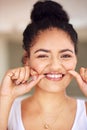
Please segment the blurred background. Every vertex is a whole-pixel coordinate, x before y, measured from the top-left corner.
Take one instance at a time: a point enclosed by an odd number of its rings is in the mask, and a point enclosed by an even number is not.
[[[23,31],[28,23],[30,22],[30,12],[32,8],[33,4],[38,0],[0,0],[0,83],[2,79],[2,78],[7,70],[13,68],[17,67],[22,66],[21,60],[22,58],[23,53],[22,44],[22,35]],[[70,17],[70,22],[75,26],[73,27],[77,30],[79,38],[79,50],[78,59],[77,72],[81,66],[86,67],[87,67],[87,0],[55,0],[63,5],[65,10],[67,11]],[[84,97],[84,96],[79,89],[77,84],[75,80],[73,80],[69,87],[68,86],[67,92],[70,96],[81,97],[81,98]]]

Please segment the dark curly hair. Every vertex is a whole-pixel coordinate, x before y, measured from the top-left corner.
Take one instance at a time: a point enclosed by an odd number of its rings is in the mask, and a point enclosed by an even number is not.
[[[23,47],[28,53],[29,55],[29,50],[31,46],[33,46],[35,38],[38,38],[36,37],[41,34],[39,33],[47,29],[54,28],[60,29],[64,31],[69,35],[71,39],[75,49],[75,53],[77,54],[77,49],[78,37],[76,32],[72,25],[69,22],[69,18],[66,12],[60,4],[53,1],[47,0],[43,0],[45,1],[39,1],[36,3],[34,5],[33,9],[31,13],[31,22],[26,28],[23,34]]]

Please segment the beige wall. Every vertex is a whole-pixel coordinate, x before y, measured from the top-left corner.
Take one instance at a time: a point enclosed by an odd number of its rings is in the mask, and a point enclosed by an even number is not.
[[[8,68],[9,66],[9,62],[8,61],[9,59],[8,54],[7,43],[5,39],[1,39],[0,37],[0,82],[2,78],[3,77],[5,72]]]

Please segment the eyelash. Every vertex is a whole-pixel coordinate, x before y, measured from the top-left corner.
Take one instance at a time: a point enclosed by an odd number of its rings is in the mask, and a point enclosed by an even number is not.
[[[41,55],[37,56],[37,58],[45,58],[49,56],[46,55]]]
[[[68,54],[65,54],[60,57],[62,58],[71,58],[72,56]]]

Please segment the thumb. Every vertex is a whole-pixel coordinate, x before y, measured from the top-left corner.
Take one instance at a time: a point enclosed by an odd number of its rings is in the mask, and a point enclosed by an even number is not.
[[[35,86],[43,77],[44,79],[44,75],[35,75],[31,77],[31,79],[28,83],[29,86]]]
[[[26,83],[18,85],[18,87],[15,87],[15,92],[16,94],[14,95],[18,96],[26,93],[30,91],[43,77],[44,79],[44,75],[40,75],[38,76],[36,75],[32,77],[31,80]]]
[[[24,88],[26,92],[27,92],[33,88],[43,77],[44,79],[44,75],[38,75],[40,76],[35,75],[33,76],[32,76],[31,80],[27,83],[26,84],[25,88]]]

